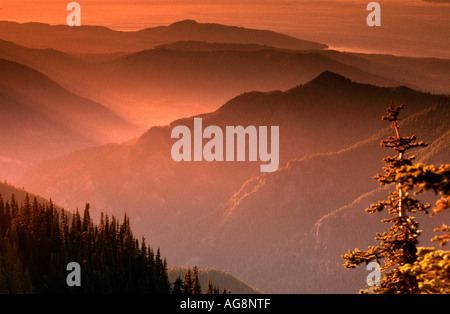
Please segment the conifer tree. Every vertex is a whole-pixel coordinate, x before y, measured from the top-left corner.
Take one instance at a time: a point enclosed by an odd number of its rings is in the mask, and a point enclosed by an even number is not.
[[[19,209],[18,204],[17,202],[14,194],[12,194],[11,197],[10,205],[11,211],[11,219],[17,218],[18,216]]]
[[[160,293],[170,293],[170,284],[168,276],[168,265],[167,260],[164,256],[163,261],[163,265],[162,269],[160,273],[160,283],[161,281],[160,288]]]
[[[205,291],[205,294],[218,294],[220,293],[219,288],[214,285],[213,284],[211,280],[209,278],[208,280],[207,287]]]
[[[0,238],[2,238],[5,234],[5,233],[9,226],[10,222],[10,214],[6,209],[3,199],[2,195],[0,193]]]
[[[147,246],[143,238],[140,246],[138,240],[133,237],[128,217],[125,213],[122,225],[113,215],[111,219],[102,213],[99,226],[94,224],[89,213],[89,205],[86,205],[82,219],[77,209],[71,216],[66,211],[57,209],[52,202],[40,205],[35,197],[32,204],[28,195],[20,207],[13,195],[11,203],[0,200],[0,293],[46,293],[50,292],[93,293],[170,293],[170,285],[168,281],[167,262],[161,255],[159,248],[155,258],[151,246]],[[66,265],[73,260],[81,264],[82,287],[69,288],[66,283]]]
[[[183,294],[184,285],[183,284],[183,279],[182,281],[181,276],[177,276],[177,277],[173,284],[172,293],[176,295],[180,295]]]
[[[380,241],[380,246],[371,246],[365,251],[355,250],[343,255],[345,268],[354,268],[363,263],[374,261],[384,264],[381,268],[382,273],[381,284],[373,289],[376,293],[419,293],[418,279],[412,274],[400,271],[399,267],[408,264],[413,264],[417,258],[417,250],[418,238],[421,232],[418,222],[409,214],[417,211],[428,213],[429,204],[423,204],[408,194],[397,177],[397,171],[403,167],[412,165],[415,156],[406,156],[405,153],[412,148],[427,146],[425,142],[415,142],[415,135],[409,137],[401,136],[398,117],[404,105],[396,107],[392,103],[388,106],[387,113],[382,119],[391,122],[391,126],[395,131],[395,136],[390,136],[381,142],[382,146],[395,150],[396,156],[383,158],[388,167],[383,167],[384,173],[374,177],[381,185],[392,184],[396,185],[396,190],[390,192],[388,199],[371,205],[366,211],[371,213],[387,211],[390,217],[381,221],[391,224],[389,232],[377,233],[375,239]]]
[[[2,264],[2,259],[0,255],[0,294],[5,294],[9,293],[8,285],[6,279],[6,277],[4,273],[4,268]]]
[[[214,292],[214,288],[211,280],[209,279],[208,278],[207,287],[205,291],[205,294],[213,294]]]
[[[0,247],[3,256],[4,278],[8,287],[9,293],[16,294],[26,294],[31,293],[32,287],[31,280],[28,272],[24,269],[21,261],[20,252],[18,248],[15,243],[10,243],[8,238],[2,240]]]
[[[185,273],[183,285],[183,294],[192,294],[193,286],[191,270],[189,266]]]
[[[402,273],[411,275],[416,277],[420,291],[420,293],[429,293],[450,294],[450,251],[438,250],[434,248],[419,247],[416,261],[404,265],[399,268]],[[450,207],[450,164],[438,166],[418,164],[414,166],[405,166],[397,170],[397,178],[400,183],[402,189],[406,191],[414,191],[415,195],[420,194],[426,191],[432,191],[437,195],[441,196],[433,210],[432,216],[439,214]],[[438,242],[440,246],[444,247],[450,239],[450,228],[445,223],[441,226],[433,231],[440,232],[444,234],[436,236],[430,240]]]
[[[202,290],[201,288],[199,276],[199,270],[197,266],[194,266],[193,269],[192,289],[192,293],[195,294],[202,294]]]
[[[450,164],[442,165],[438,167],[431,165],[425,165],[421,163],[413,166],[404,166],[397,170],[396,176],[402,189],[406,191],[414,190],[414,194],[417,195],[427,191],[432,191],[437,195],[441,196],[433,209],[432,216],[439,214],[450,207]],[[433,241],[439,242],[442,247],[450,240],[450,229],[448,225],[443,224],[440,228],[435,229],[436,232],[442,232],[444,235],[439,235],[433,238]]]

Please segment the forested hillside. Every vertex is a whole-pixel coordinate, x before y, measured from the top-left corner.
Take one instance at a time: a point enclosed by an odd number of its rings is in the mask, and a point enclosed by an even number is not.
[[[13,195],[8,201],[0,197],[0,293],[166,293],[170,292],[166,259],[162,257],[159,248],[155,251],[145,243],[145,238],[140,243],[134,236],[126,213],[121,223],[115,216],[102,215],[99,224],[93,224],[87,204],[82,215],[77,211],[69,212],[57,210],[53,203],[41,204],[35,197],[32,201],[27,194],[21,205]],[[69,287],[66,282],[66,268],[69,262],[76,262],[81,265],[81,286]]]

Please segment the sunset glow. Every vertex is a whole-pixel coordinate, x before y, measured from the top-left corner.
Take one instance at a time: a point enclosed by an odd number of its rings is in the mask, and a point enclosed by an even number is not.
[[[150,308],[173,314],[178,310],[267,309],[271,314],[308,309],[298,300],[284,312],[280,307],[279,294],[309,294],[353,294],[358,292],[395,294],[450,293],[450,252],[442,247],[449,241],[450,121],[450,0],[392,0],[388,1],[334,0],[41,0],[0,0],[0,294],[135,294],[144,297]],[[252,298],[246,294],[268,294]]]
[[[450,4],[425,2],[421,0],[393,1],[382,2],[382,27],[373,30],[363,24],[368,13],[365,9],[366,4],[356,0],[312,1],[277,0],[273,1],[244,1],[232,0],[224,1],[200,0],[182,1],[178,0],[160,1],[121,1],[95,0],[93,1],[79,1],[82,8],[82,25],[101,25],[117,30],[130,31],[170,24],[180,20],[191,19],[204,23],[216,23],[261,29],[269,29],[308,40],[323,42],[333,46],[365,52],[372,51],[413,56],[425,56],[450,58],[449,46],[450,42]],[[67,0],[45,0],[41,1],[19,0],[17,1],[5,1],[1,4],[0,19],[21,22],[39,22],[53,24],[65,24]]]

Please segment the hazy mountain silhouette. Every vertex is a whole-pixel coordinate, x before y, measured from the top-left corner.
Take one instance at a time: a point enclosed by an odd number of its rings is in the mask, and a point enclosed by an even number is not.
[[[285,89],[299,83],[308,81],[324,71],[329,70],[340,73],[357,81],[384,86],[399,85],[400,83],[365,72],[316,53],[300,53],[295,51],[251,44],[210,43],[202,42],[179,42],[115,58],[110,56],[86,57],[76,57],[51,49],[31,49],[6,41],[0,41],[0,57],[35,68],[72,92],[100,103],[125,117],[146,126],[164,124],[178,117],[211,110],[237,94],[250,90],[264,90]]]
[[[201,287],[203,292],[206,290],[209,279],[219,290],[221,294],[224,289],[230,290],[232,294],[258,294],[263,293],[255,288],[250,286],[246,283],[237,278],[231,274],[222,270],[219,270],[215,268],[208,267],[199,269],[199,278]],[[169,268],[169,280],[172,284],[176,280],[179,275],[182,281],[187,270],[187,267],[174,266],[174,267]]]
[[[41,73],[27,66],[14,62],[0,59],[0,93],[2,97],[0,121],[2,126],[0,134],[2,144],[1,165],[2,177],[12,180],[22,173],[25,169],[43,159],[60,156],[76,149],[130,137],[136,129],[131,125],[100,104],[78,96],[66,90]]]
[[[271,46],[266,45],[250,44],[243,44],[228,42],[230,43],[223,43],[200,41],[177,41],[173,42],[156,46],[155,49],[161,48],[163,49],[179,51],[197,51],[201,52],[224,51],[230,50],[235,51],[248,51],[271,50],[283,50],[294,51],[296,50],[288,49],[278,48]]]
[[[448,91],[449,71],[446,71],[448,60],[404,58],[378,55],[360,55],[324,50],[320,51],[302,52],[253,44],[217,43],[190,41],[176,42],[159,46],[153,49],[130,54],[94,55],[72,55],[51,49],[31,49],[10,42],[0,41],[0,57],[33,67],[73,93],[100,103],[127,119],[139,124],[143,130],[152,125],[165,124],[174,119],[212,110],[235,95],[251,90],[268,91],[277,89],[284,90],[296,84],[307,82],[326,70],[341,74],[355,81],[381,86],[408,85],[417,89],[439,92]],[[430,73],[425,81],[422,76],[423,72]],[[400,72],[399,67],[408,69]]]
[[[450,94],[450,60],[446,59],[430,58],[417,58],[398,56],[379,54],[369,54],[341,52],[330,50],[325,50],[318,52],[341,63],[349,65],[370,73],[402,82],[413,88],[429,92],[446,94]]]
[[[74,56],[51,48],[43,49],[35,49],[22,46],[10,41],[0,40],[0,58],[11,61],[17,62],[32,68],[44,74],[59,83],[63,82],[66,88],[74,78],[76,73],[86,73],[83,78],[93,74],[89,71],[92,66],[92,64]],[[76,84],[81,82],[73,82]]]
[[[327,48],[327,45],[310,41],[302,40],[289,36],[271,31],[263,30],[248,29],[243,27],[229,26],[213,23],[199,23],[193,20],[185,20],[171,24],[167,27],[162,27],[145,29],[138,32],[150,36],[156,36],[160,38],[166,38],[171,42],[183,40],[204,41],[215,42],[252,44],[267,45],[280,48],[285,48],[298,50],[321,49]]]
[[[351,78],[355,81],[383,86],[402,85],[397,81],[383,78],[341,63],[318,53],[306,53],[275,49],[257,49],[253,46],[233,46],[234,50],[230,50],[226,44],[200,44],[191,42],[190,44],[185,43],[182,49],[178,49],[161,47],[124,56],[114,61],[102,65],[102,71],[108,73],[106,80],[93,82],[97,89],[103,91],[110,90],[114,97],[98,99],[102,103],[108,103],[119,112],[126,112],[130,107],[135,108],[132,114],[142,123],[148,118],[150,125],[168,124],[168,118],[175,119],[180,117],[213,110],[230,98],[247,91],[255,90],[268,91],[279,89],[284,90],[297,84],[309,81],[324,71],[329,70]],[[155,106],[166,110],[155,110]],[[86,95],[91,98],[96,96]],[[101,95],[107,95],[104,91]]]
[[[46,195],[68,208],[82,207],[88,201],[94,208],[119,215],[127,210],[137,232],[152,240],[153,245],[162,246],[169,261],[176,264],[197,264],[201,266],[219,266],[264,291],[303,291],[301,276],[305,276],[305,271],[297,267],[301,259],[314,261],[313,252],[307,247],[300,249],[318,219],[377,187],[376,182],[370,178],[382,167],[381,158],[387,154],[379,146],[377,137],[366,141],[387,126],[380,118],[390,100],[407,103],[404,119],[427,109],[436,121],[424,122],[425,128],[416,120],[415,127],[421,138],[434,141],[448,129],[446,121],[448,98],[419,92],[404,87],[386,88],[356,83],[332,72],[324,72],[312,81],[286,91],[260,92],[245,93],[231,100],[214,112],[203,114],[203,126],[250,125],[279,125],[280,131],[280,171],[262,176],[259,170],[259,162],[173,162],[169,152],[175,140],[170,138],[171,128],[176,125],[192,126],[193,117],[176,120],[168,126],[153,127],[135,141],[119,144],[110,144],[77,151],[59,159],[43,162],[25,175],[19,182],[28,189]],[[432,109],[428,109],[435,103],[446,103]],[[284,266],[275,271],[275,261]],[[308,271],[309,276],[316,278],[317,273]],[[272,272],[262,279],[261,273]],[[273,275],[272,281],[266,279]]]
[[[272,31],[251,29],[210,23],[198,23],[192,20],[183,20],[170,25],[150,28],[132,32],[117,31],[101,26],[90,26],[70,27],[66,25],[52,25],[40,23],[27,23],[21,24],[14,22],[0,21],[0,39],[11,41],[32,48],[51,48],[67,52],[78,53],[93,53],[134,52],[151,48],[158,45],[170,42],[186,40],[258,44],[299,50],[318,49],[326,49],[327,45],[299,39]]]
[[[36,69],[73,93],[102,104],[125,119],[140,125],[142,131],[153,125],[163,125],[176,118],[213,110],[235,95],[252,90],[267,91],[279,89],[284,90],[297,84],[307,82],[326,70],[338,73],[359,82],[383,86],[403,85],[419,90],[438,93],[450,93],[449,60],[342,53],[326,50],[326,46],[294,38],[274,32],[186,20],[166,26],[155,27],[133,32],[121,32],[98,26],[69,27],[64,25],[50,25],[39,23],[20,23],[0,21],[0,38],[12,42],[0,41],[0,58],[18,62]]]

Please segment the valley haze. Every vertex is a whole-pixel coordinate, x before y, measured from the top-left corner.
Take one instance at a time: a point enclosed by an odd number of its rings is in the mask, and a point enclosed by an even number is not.
[[[39,196],[39,201],[72,211],[89,205],[92,219],[98,222],[103,214],[129,218],[134,235],[159,248],[169,263],[169,279],[172,283],[190,267],[199,266],[202,283],[211,277],[224,285],[232,285],[240,293],[354,293],[365,287],[368,270],[345,270],[341,255],[354,248],[375,245],[374,234],[386,228],[379,220],[386,217],[366,214],[363,210],[389,193],[372,178],[383,168],[382,159],[390,154],[378,144],[393,132],[381,118],[390,102],[406,105],[401,122],[401,132],[428,142],[430,146],[414,150],[418,162],[437,165],[448,163],[450,156],[450,23],[450,5],[419,0],[382,2],[382,27],[367,27],[365,3],[354,1],[229,1],[225,4],[207,0],[184,1],[144,1],[140,4],[99,0],[82,3],[82,27],[64,26],[67,11],[56,6],[53,0],[33,2],[22,0],[2,5],[0,27],[0,193],[5,201],[15,194],[20,204],[28,193]],[[435,217],[418,216],[424,239],[431,238],[435,227],[449,220],[449,212]],[[426,201],[434,203],[436,198],[427,194]],[[423,240],[422,246],[437,245]]]

